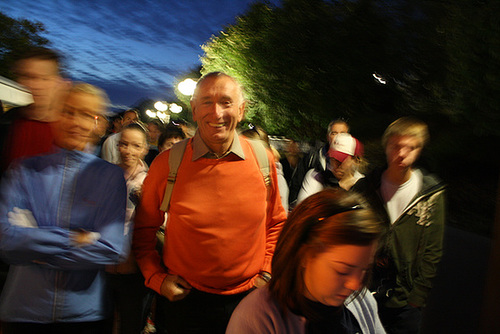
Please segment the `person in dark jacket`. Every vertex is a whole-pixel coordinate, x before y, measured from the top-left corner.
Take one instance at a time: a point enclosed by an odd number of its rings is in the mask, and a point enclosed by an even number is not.
[[[415,166],[421,152],[429,137],[427,125],[422,121],[408,117],[403,117],[392,123],[386,130],[383,136],[382,143],[385,148],[387,167],[381,170],[376,170],[357,182],[353,189],[363,194],[386,223],[387,231],[377,255],[377,264],[371,289],[375,293],[379,306],[379,315],[388,333],[418,333],[421,320],[422,309],[426,303],[442,254],[445,214],[444,186],[440,180]]]

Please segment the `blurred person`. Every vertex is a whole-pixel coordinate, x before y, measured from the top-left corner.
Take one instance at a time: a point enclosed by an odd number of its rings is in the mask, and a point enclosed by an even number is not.
[[[2,128],[1,135],[2,153],[0,169],[0,174],[5,171],[11,162],[19,158],[32,156],[48,152],[52,149],[53,139],[51,124],[57,119],[60,108],[61,100],[69,87],[67,82],[60,76],[60,57],[55,51],[40,47],[34,47],[27,50],[14,64],[13,72],[18,83],[27,87],[32,94],[34,103],[24,107],[14,108],[1,115],[0,121]]]
[[[126,202],[126,186],[121,169],[83,151],[89,140],[95,124],[95,117],[103,115],[106,107],[107,96],[100,88],[80,82],[72,87],[65,101],[60,116],[53,124],[55,153],[25,159],[9,169],[3,182],[0,194],[0,255],[10,266],[7,282],[0,298],[0,316],[3,333],[105,333],[105,319],[111,315],[105,297],[105,275],[104,266],[117,263],[125,258],[125,245],[124,226]]]
[[[109,123],[108,119],[105,114],[104,115],[96,116],[94,129],[91,134],[91,136],[86,148],[85,147],[85,152],[93,154],[97,156],[100,156],[103,143],[105,139]]]
[[[122,122],[123,118],[122,115],[118,114],[111,118],[109,132],[108,130],[108,135],[109,135],[120,132],[122,127]]]
[[[175,144],[186,138],[186,135],[180,127],[173,125],[168,125],[160,136],[158,142],[158,148],[160,153],[169,149]]]
[[[428,127],[424,122],[410,117],[403,117],[391,123],[384,133],[382,140],[387,160],[387,167],[374,171],[358,181],[353,189],[363,193],[385,224],[387,231],[377,255],[377,265],[374,271],[374,279],[371,289],[375,294],[379,307],[379,315],[388,333],[418,333],[422,316],[422,310],[425,306],[442,254],[445,214],[444,186],[440,180],[415,166],[423,148],[429,141]]]
[[[327,187],[339,187],[348,190],[361,178],[365,176],[359,172],[362,163],[363,147],[358,140],[347,133],[341,133],[334,138],[328,152],[329,159],[326,170],[311,169],[307,172],[297,199],[298,204],[307,197]]]
[[[148,143],[150,148],[155,147],[157,149],[159,136],[160,136],[164,127],[163,123],[159,120],[155,119],[147,123],[147,127],[149,135],[148,138]]]
[[[339,118],[330,122],[327,128],[327,133],[326,135],[327,143],[318,150],[314,150],[301,158],[298,162],[296,167],[290,171],[286,163],[282,161],[284,168],[285,174],[290,190],[289,200],[290,208],[293,208],[297,203],[297,199],[307,172],[313,169],[321,172],[327,170],[327,163],[329,160],[328,151],[335,136],[340,133],[349,133],[349,124],[344,120]]]
[[[281,202],[286,212],[288,212],[288,197],[289,191],[287,183],[283,173],[283,168],[280,162],[280,155],[278,151],[270,144],[268,134],[261,127],[252,125],[250,129],[244,130],[240,134],[250,139],[254,139],[261,140],[266,144],[266,148],[270,150],[273,154],[277,172],[278,180],[278,186],[280,194]]]
[[[140,333],[145,326],[149,290],[145,286],[143,277],[132,253],[129,253],[127,260],[123,263],[107,267],[109,286],[114,307],[118,316],[115,320],[115,332],[123,334],[127,333],[134,334]],[[123,128],[118,146],[121,160],[120,166],[124,172],[127,188],[127,203],[125,225],[125,234],[130,236],[127,247],[130,248],[131,239],[135,209],[140,200],[142,184],[147,174],[148,168],[143,159],[148,150],[147,137],[147,131],[144,126],[139,123],[131,123]]]
[[[266,183],[251,144],[242,136],[237,136],[236,127],[244,116],[245,104],[242,89],[235,79],[223,73],[215,72],[206,75],[198,81],[191,103],[193,118],[199,127],[193,138],[179,143],[155,159],[144,182],[142,199],[137,209],[133,243],[133,250],[148,287],[159,293],[157,321],[160,316],[169,334],[180,333],[224,333],[232,311],[243,297],[255,287],[265,285],[270,276],[270,266],[275,244],[286,216],[279,197],[276,171],[271,153],[264,151],[270,164],[270,184]],[[169,156],[183,144],[187,144],[175,178],[170,178]],[[160,255],[155,248],[156,234],[164,219],[164,211],[168,212],[163,250]],[[175,183],[168,208],[161,210],[168,179],[169,184]]]
[[[183,119],[175,119],[177,120],[172,120],[172,123],[175,125],[180,127],[185,134],[186,138],[190,138],[193,137],[196,131],[196,128],[190,123]]]
[[[311,196],[298,205],[291,213],[283,228],[277,244],[272,264],[273,277],[268,286],[253,292],[244,298],[233,313],[226,334],[266,333],[385,333],[377,313],[377,305],[375,299],[365,287],[368,283],[379,238],[383,229],[380,222],[359,195],[336,188],[324,190]]]
[[[296,205],[296,201],[302,182],[303,177],[307,171],[306,160],[304,160],[305,155],[301,150],[298,142],[293,139],[289,139],[286,144],[285,149],[285,157],[280,158],[280,162],[283,168],[283,175],[287,182],[289,193],[288,200],[289,204],[288,206],[290,211]]]
[[[336,135],[350,132],[350,128],[347,122],[343,118],[339,118],[330,122],[327,128],[327,143],[317,151],[313,152],[308,158],[308,170],[314,168],[319,171],[325,171],[327,168],[327,163],[330,159],[328,152]]]
[[[61,58],[55,51],[45,48],[33,47],[26,50],[15,62],[12,70],[16,81],[29,89],[33,97],[33,103],[27,106],[10,109],[7,113],[0,113],[0,179],[7,168],[15,160],[48,152],[52,150],[54,141],[51,125],[58,116],[61,100],[68,88],[67,82],[60,76],[60,66]],[[0,292],[3,287],[9,268],[7,264],[0,260]]]
[[[156,119],[147,123],[148,135],[148,140],[149,148],[144,160],[149,167],[154,158],[159,154],[158,141],[159,137],[163,131],[164,125],[160,120]]]
[[[120,132],[109,135],[102,145],[101,155],[102,159],[114,164],[118,164],[121,163],[120,158],[118,147],[118,143],[120,139]],[[134,123],[139,121],[139,115],[136,109],[129,109],[124,112],[121,123],[122,127],[123,128],[129,124]]]

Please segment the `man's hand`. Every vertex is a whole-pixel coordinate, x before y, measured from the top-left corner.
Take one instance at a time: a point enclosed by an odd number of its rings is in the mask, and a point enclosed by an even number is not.
[[[181,300],[188,295],[192,288],[190,284],[186,282],[183,278],[177,275],[168,275],[162,283],[160,291],[162,295],[172,302],[175,301]]]
[[[15,207],[14,207],[12,211],[8,212],[8,220],[10,224],[21,227],[30,228],[38,228],[38,225],[31,211],[26,209],[22,209]]]
[[[92,232],[81,230],[77,230],[79,231],[73,231],[73,232],[70,236],[70,240],[72,245],[78,247],[82,247],[88,245],[94,244],[99,238],[100,240],[100,233],[96,232]]]

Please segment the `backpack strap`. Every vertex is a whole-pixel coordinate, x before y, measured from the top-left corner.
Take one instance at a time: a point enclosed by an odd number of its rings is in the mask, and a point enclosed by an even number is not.
[[[248,140],[255,154],[259,166],[264,179],[265,184],[268,191],[271,184],[270,171],[270,163],[268,158],[267,151],[262,141],[258,140]]]
[[[187,138],[175,144],[170,150],[169,155],[169,173],[165,190],[164,198],[160,207],[161,211],[167,212],[169,207],[170,201],[172,194],[174,185],[176,181],[177,172],[182,160],[189,138]]]
[[[182,160],[189,138],[177,143],[170,149],[169,162],[169,173],[165,190],[164,198],[160,207],[161,211],[168,212],[170,201],[176,180],[177,172]],[[262,142],[258,140],[247,140],[251,146],[257,159],[257,161],[264,179],[265,184],[269,195],[269,189],[271,185],[270,170],[270,163],[268,158],[266,149]]]

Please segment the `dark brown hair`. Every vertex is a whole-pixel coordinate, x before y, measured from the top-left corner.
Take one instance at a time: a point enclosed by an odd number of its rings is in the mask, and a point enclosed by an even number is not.
[[[301,265],[307,256],[313,256],[322,252],[328,247],[338,245],[355,245],[366,246],[378,240],[383,230],[381,224],[361,196],[353,192],[347,192],[341,189],[326,189],[307,198],[293,210],[285,224],[278,240],[272,263],[272,279],[269,286],[271,295],[282,309],[300,310],[304,308],[303,298],[305,290],[303,279],[303,266]],[[370,275],[365,275],[365,286]]]

